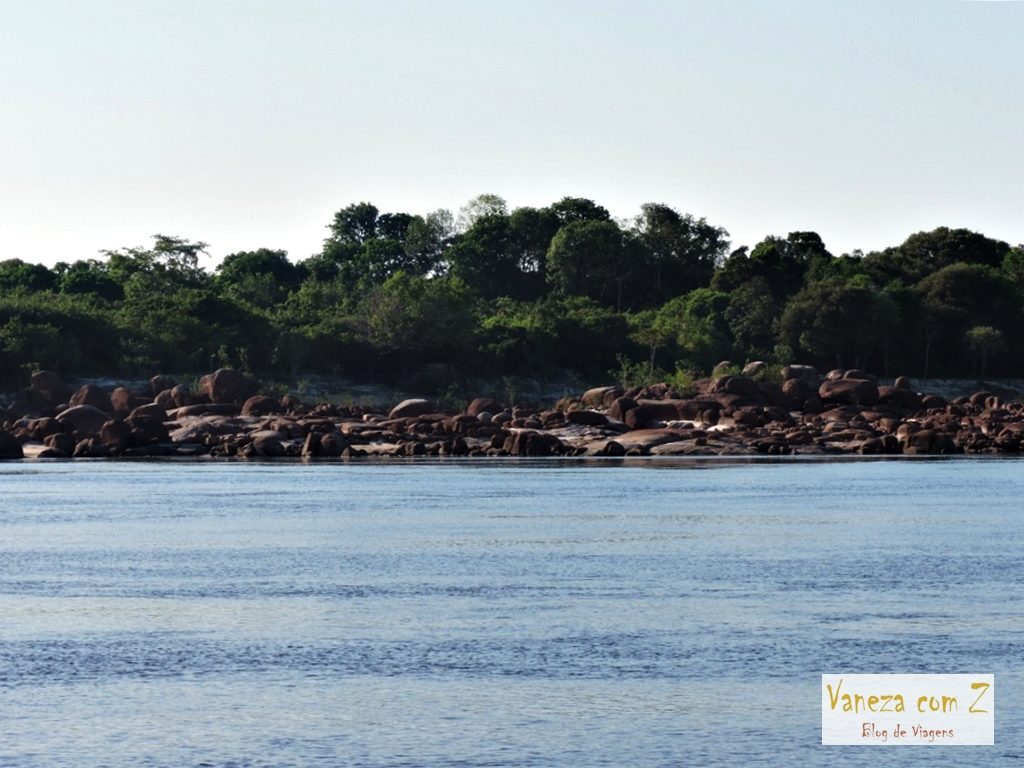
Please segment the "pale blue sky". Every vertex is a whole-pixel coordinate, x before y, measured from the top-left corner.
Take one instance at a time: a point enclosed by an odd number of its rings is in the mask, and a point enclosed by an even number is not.
[[[620,217],[633,216],[643,202],[664,202],[728,228],[735,246],[798,229],[816,229],[835,253],[895,245],[911,232],[941,225],[969,227],[1016,244],[1024,240],[1024,2],[766,0],[762,2],[451,1],[156,0],[57,2],[50,0],[0,0],[0,257],[52,262],[92,257],[98,249],[143,244],[156,232],[208,241],[214,256],[257,247],[285,248],[298,260],[318,250],[334,210],[367,199],[383,210],[417,212],[460,206],[482,191],[503,195],[511,206],[545,204],[567,195],[590,196]]]

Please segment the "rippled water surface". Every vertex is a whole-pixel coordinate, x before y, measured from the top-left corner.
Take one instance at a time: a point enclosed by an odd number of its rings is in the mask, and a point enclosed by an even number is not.
[[[6,463],[0,469],[0,766],[334,766],[1001,765],[1024,760],[1024,508],[1024,463],[990,460],[734,463],[650,462],[634,464],[451,462],[438,464]],[[820,673],[837,672],[994,672],[998,689],[995,747],[820,747]]]

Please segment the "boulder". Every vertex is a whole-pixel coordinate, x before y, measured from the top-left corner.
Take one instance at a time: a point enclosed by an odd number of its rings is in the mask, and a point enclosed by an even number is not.
[[[900,408],[914,410],[919,409],[922,404],[922,399],[920,395],[911,389],[886,386],[882,386],[878,388],[879,395],[878,404],[894,406]]]
[[[631,398],[623,396],[613,401],[609,409],[608,416],[616,421],[625,422],[625,416],[629,411],[638,407],[637,402]]]
[[[565,452],[565,445],[555,436],[547,433],[530,430],[520,430],[508,436],[504,443],[504,449],[509,455],[536,457],[559,455]]]
[[[27,400],[37,408],[46,409],[54,408],[63,403],[67,402],[73,391],[57,374],[51,371],[39,371],[31,375]]]
[[[753,361],[746,364],[743,368],[741,372],[742,375],[748,377],[753,377],[766,370],[767,368],[767,363],[763,361]]]
[[[820,379],[820,375],[814,366],[795,364],[791,364],[782,368],[781,373],[782,380],[799,379],[806,379],[810,381],[816,382]]]
[[[843,379],[862,380],[866,380],[871,381],[877,384],[877,377],[860,369],[849,369],[843,375]]]
[[[132,429],[129,425],[122,421],[116,420],[108,420],[101,427],[99,431],[99,435],[101,442],[107,445],[118,449],[122,449],[128,446],[131,438]]]
[[[178,405],[173,398],[171,390],[163,390],[155,396],[154,403],[160,406],[166,411],[170,411],[182,406]]]
[[[478,417],[481,413],[486,412],[492,414],[500,412],[504,407],[496,400],[491,398],[477,397],[469,405],[466,410],[467,415]]]
[[[417,417],[431,413],[436,410],[434,405],[430,400],[417,398],[411,398],[403,401],[392,408],[389,414],[389,419]]]
[[[750,378],[745,376],[733,376],[726,379],[722,385],[720,391],[745,397],[752,398],[758,398],[762,393],[760,388],[757,382]]]
[[[873,405],[877,403],[879,398],[879,391],[877,386],[871,381],[859,379],[829,379],[822,383],[818,390],[818,395],[822,401],[828,402],[861,405]]]
[[[63,426],[54,418],[40,418],[29,421],[27,427],[33,440],[41,441],[51,434],[55,434],[63,431]]]
[[[793,404],[792,408],[798,408],[810,397],[817,394],[817,388],[813,382],[806,378],[791,378],[784,380],[781,389],[783,394],[790,398]]]
[[[190,391],[185,385],[178,384],[169,390],[170,397],[173,403],[173,407],[182,407],[193,404],[194,400]]]
[[[65,399],[70,396],[72,389],[63,381],[59,375],[52,371],[42,370],[32,374],[30,378],[30,387],[33,389],[46,390],[63,396]]]
[[[76,443],[75,439],[69,434],[65,433],[58,433],[47,436],[42,443],[49,449],[66,458],[71,457],[75,449]]]
[[[319,435],[319,449],[320,455],[331,457],[336,457],[341,456],[342,452],[348,447],[348,443],[338,432],[330,432]]]
[[[623,420],[629,430],[640,430],[648,428],[652,424],[663,419],[657,418],[649,408],[643,405],[640,405],[628,411]],[[658,402],[656,401],[644,401],[647,402]]]
[[[0,459],[20,459],[24,458],[24,454],[21,443],[13,434],[5,430],[0,430]]]
[[[693,433],[670,429],[640,429],[617,436],[614,441],[627,450],[636,447],[648,449],[661,444],[673,442],[688,438]]]
[[[284,456],[286,452],[284,446],[281,441],[283,436],[279,433],[274,431],[267,430],[253,433],[252,448],[255,455],[265,457],[277,457]]]
[[[605,396],[611,393],[618,388],[607,386],[605,387],[599,387],[590,389],[584,392],[581,399],[584,405],[593,408],[598,408],[605,407]]]
[[[109,418],[107,413],[91,405],[78,405],[69,408],[58,414],[56,418],[63,424],[69,424],[73,430],[83,434],[97,433]]]
[[[134,407],[132,403],[133,397],[132,393],[127,389],[123,387],[116,387],[110,395],[110,401],[113,411],[123,413],[127,413]]]
[[[240,414],[240,406],[228,403],[206,403],[185,406],[167,411],[167,417],[171,420],[176,420],[184,417],[212,415],[221,416],[231,416]]]
[[[212,403],[242,403],[250,397],[256,394],[259,386],[255,379],[239,372],[229,369],[219,369],[213,373],[205,375],[199,381],[199,395],[205,397]]]
[[[246,400],[242,406],[241,413],[244,416],[263,415],[280,413],[283,410],[279,401],[268,396],[254,395]]]
[[[155,396],[163,391],[173,389],[178,383],[171,377],[166,375],[155,375],[149,381],[150,392]]]
[[[910,455],[921,454],[953,454],[962,452],[949,434],[940,430],[926,429],[921,429],[899,437],[903,447],[903,452]]]
[[[989,398],[993,397],[993,392],[987,391],[982,391],[976,392],[969,396],[968,400],[971,405],[982,406],[983,408]]]
[[[652,420],[668,421],[676,420],[684,417],[681,411],[682,404],[689,402],[684,400],[648,400],[644,399],[636,401],[638,406],[644,408],[646,412]]]
[[[711,375],[713,379],[721,376],[728,370],[736,367],[732,361],[724,360],[716,364],[712,370]]]
[[[163,422],[168,420],[167,414],[166,410],[156,403],[148,403],[134,408],[130,413],[128,418],[144,416],[148,416],[156,418]]]
[[[900,376],[895,379],[894,385],[895,389],[903,390],[916,391],[910,379],[905,376]]]
[[[132,415],[125,422],[131,429],[132,442],[136,445],[145,445],[170,442],[170,437],[168,431],[162,419],[147,415]]]
[[[73,393],[69,401],[69,406],[91,406],[107,413],[114,411],[110,395],[97,385],[89,384],[80,388]]]
[[[596,427],[602,427],[608,425],[608,420],[605,415],[595,411],[589,410],[575,410],[568,412],[565,416],[567,422],[574,424]]]

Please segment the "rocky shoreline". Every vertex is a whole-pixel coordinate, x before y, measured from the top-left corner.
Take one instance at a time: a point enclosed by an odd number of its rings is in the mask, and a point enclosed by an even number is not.
[[[0,459],[38,459],[169,457],[309,458],[354,459],[363,457],[476,456],[611,456],[905,455],[1016,454],[1024,450],[1024,405],[1015,391],[983,391],[952,400],[916,391],[909,380],[900,376],[892,386],[880,386],[876,378],[860,370],[834,370],[823,376],[811,367],[792,365],[781,370],[781,383],[759,380],[756,367],[746,375],[721,376],[696,382],[696,392],[685,396],[666,383],[632,390],[602,386],[558,401],[549,408],[506,405],[490,398],[476,398],[461,412],[442,411],[430,399],[408,399],[389,408],[303,403],[295,396],[273,397],[261,393],[257,380],[226,368],[202,377],[195,391],[164,376],[151,378],[147,391],[108,390],[92,384],[73,389],[51,371],[33,373],[29,387],[14,394],[0,414]]]

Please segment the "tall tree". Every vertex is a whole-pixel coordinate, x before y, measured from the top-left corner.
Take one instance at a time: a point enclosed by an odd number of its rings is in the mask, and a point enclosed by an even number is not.
[[[547,280],[555,291],[565,296],[588,296],[618,309],[623,307],[625,285],[633,270],[623,233],[614,222],[585,220],[572,222],[561,227],[551,242],[547,257]]]
[[[653,279],[654,299],[661,301],[709,285],[717,262],[723,257],[728,248],[728,234],[723,228],[710,225],[704,218],[697,219],[689,214],[682,215],[668,205],[657,203],[647,203],[641,206],[641,212],[634,222],[634,228],[641,242],[649,253]]]

